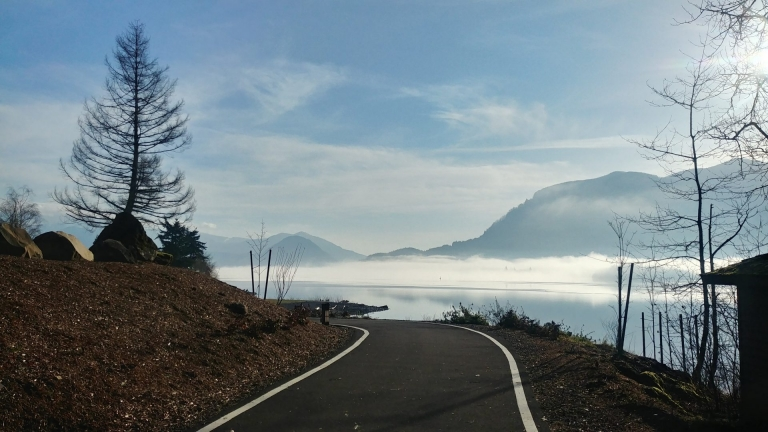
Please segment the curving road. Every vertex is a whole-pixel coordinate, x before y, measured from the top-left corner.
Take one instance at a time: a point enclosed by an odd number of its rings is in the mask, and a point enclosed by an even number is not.
[[[518,403],[508,360],[501,348],[483,335],[460,328],[418,322],[366,320],[337,320],[332,323],[357,327],[357,337],[363,337],[363,328],[369,333],[361,343],[335,362],[297,382],[290,382],[253,402],[241,413],[231,413],[200,431],[338,431],[446,431],[450,430],[475,431],[547,431],[527,389],[528,400]],[[526,412],[528,405],[533,413]]]

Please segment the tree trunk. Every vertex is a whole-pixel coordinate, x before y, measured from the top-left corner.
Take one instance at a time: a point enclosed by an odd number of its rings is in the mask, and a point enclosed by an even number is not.
[[[133,126],[133,154],[131,178],[129,189],[128,197],[124,211],[127,213],[132,213],[134,206],[138,188],[138,178],[140,150],[139,143],[139,63],[140,59],[138,49],[134,51],[133,83],[134,87]],[[138,43],[134,46],[138,47]]]
[[[704,274],[706,271],[705,246],[705,240],[703,226],[703,190],[699,174],[696,144],[693,132],[693,108],[688,112],[691,117],[689,123],[691,140],[692,160],[694,166],[693,170],[697,194],[697,217],[696,222],[698,234],[698,248],[699,274]],[[696,364],[694,368],[693,377],[694,381],[701,382],[701,375],[706,355],[709,332],[709,319],[710,309],[707,285],[702,282],[702,296],[704,304],[704,310],[703,325],[701,343],[697,356]]]
[[[717,297],[715,285],[712,285],[711,293],[712,297],[712,364],[709,373],[709,382],[708,384],[710,388],[715,388],[715,377],[718,366],[719,348],[719,340],[717,318]]]
[[[708,289],[707,290],[707,285],[702,282],[702,292],[704,300],[704,307],[702,323],[702,329],[700,343],[693,375],[694,381],[701,382],[702,376],[702,372],[706,356],[709,334],[710,309]]]

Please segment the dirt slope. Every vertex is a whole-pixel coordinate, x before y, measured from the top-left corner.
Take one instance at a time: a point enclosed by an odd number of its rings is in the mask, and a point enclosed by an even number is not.
[[[284,309],[259,300],[234,287],[195,272],[150,264],[134,264],[42,261],[0,256],[0,430],[182,430],[217,413],[222,407],[285,376],[296,373],[341,346],[347,339],[347,331],[306,322]],[[225,307],[231,302],[245,305],[248,311],[244,316]]]
[[[633,355],[616,356],[611,347],[579,342],[565,336],[555,340],[530,335],[524,331],[473,326],[478,330],[485,331],[509,347],[520,364],[527,370],[534,396],[546,417],[550,429],[554,432],[601,431],[605,432],[644,431],[712,431],[723,432],[737,430],[734,421],[734,408],[724,400],[717,401],[714,393],[692,383],[689,375],[671,369],[651,359]]]

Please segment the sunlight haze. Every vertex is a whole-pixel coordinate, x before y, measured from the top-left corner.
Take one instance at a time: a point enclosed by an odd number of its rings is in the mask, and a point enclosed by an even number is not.
[[[57,162],[69,156],[86,99],[104,96],[105,57],[111,55],[115,39],[133,19],[143,22],[151,41],[150,52],[178,83],[174,97],[184,101],[193,140],[189,150],[165,158],[163,166],[182,169],[195,190],[198,209],[192,223],[202,232],[227,237],[243,237],[264,219],[269,233],[305,231],[366,255],[409,246],[424,249],[480,235],[491,223],[544,187],[565,181],[598,177],[614,171],[638,171],[659,174],[657,166],[643,160],[625,138],[651,136],[671,115],[646,104],[651,95],[646,83],[656,83],[684,67],[679,48],[696,35],[694,26],[673,26],[674,18],[685,19],[684,2],[566,1],[543,2],[345,1],[321,2],[284,1],[232,2],[3,2],[0,7],[0,187],[27,185],[36,193],[47,227],[63,230],[61,209],[48,195],[66,183]]]

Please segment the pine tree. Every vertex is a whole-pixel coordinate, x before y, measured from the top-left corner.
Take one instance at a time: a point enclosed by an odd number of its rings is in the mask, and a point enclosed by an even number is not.
[[[171,265],[175,267],[188,268],[210,275],[215,274],[215,267],[210,258],[206,253],[206,247],[205,243],[200,241],[200,233],[195,229],[191,229],[184,226],[178,219],[172,224],[167,221],[163,222],[162,228],[158,236],[161,243],[163,252],[165,252],[173,255],[173,261]]]

